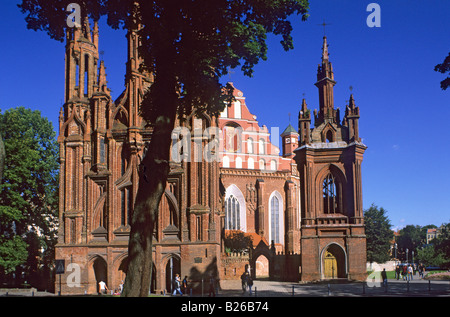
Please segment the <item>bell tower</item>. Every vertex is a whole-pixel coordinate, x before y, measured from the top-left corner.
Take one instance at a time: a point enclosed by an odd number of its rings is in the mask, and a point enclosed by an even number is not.
[[[299,134],[297,132],[291,124],[290,123],[286,129],[285,129],[281,135],[282,140],[283,144],[282,146],[283,152],[282,151],[283,157],[291,157],[291,159],[294,155],[294,151],[298,146],[298,138]]]
[[[322,62],[318,68],[316,85],[319,91],[319,111],[313,110],[314,122],[311,129],[311,113],[304,100],[299,115],[299,127],[300,143],[295,152],[295,158],[300,176],[301,218],[301,255],[302,267],[301,280],[306,281],[335,278],[345,278],[353,280],[364,280],[366,276],[366,241],[363,220],[361,168],[364,153],[367,147],[360,141],[358,120],[360,114],[352,94],[346,109],[344,118],[340,120],[340,110],[335,108],[333,90],[336,83],[329,56],[327,38],[323,37]]]

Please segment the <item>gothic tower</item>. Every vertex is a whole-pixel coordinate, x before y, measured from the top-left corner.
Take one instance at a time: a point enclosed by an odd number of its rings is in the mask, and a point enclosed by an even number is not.
[[[327,39],[323,37],[322,60],[318,68],[316,85],[319,91],[319,111],[314,110],[314,127],[311,129],[311,114],[304,99],[299,116],[299,127],[300,143],[295,152],[301,183],[301,223],[302,229],[301,242],[302,280],[306,281],[333,278],[345,278],[359,280],[365,279],[366,265],[366,244],[363,220],[361,174],[361,165],[366,147],[360,140],[358,128],[359,108],[355,106],[353,95],[350,96],[350,103],[346,106],[345,117],[340,121],[340,110],[335,108],[333,92],[335,84],[333,70],[329,57]]]
[[[80,284],[74,288],[64,282],[62,293],[96,293],[98,283],[102,280],[111,288],[116,288],[125,278],[131,215],[138,187],[142,159],[146,145],[151,141],[153,128],[140,116],[139,107],[146,92],[153,82],[153,76],[140,68],[143,61],[138,52],[139,38],[137,34],[138,26],[127,33],[128,57],[126,62],[125,89],[114,102],[111,97],[106,78],[106,66],[99,59],[99,34],[97,21],[92,25],[86,17],[82,26],[67,30],[65,64],[66,62],[65,102],[60,113],[60,133],[58,139],[60,146],[60,223],[58,243],[55,248],[55,259],[65,259],[65,264],[76,263],[80,268]],[[219,168],[218,149],[210,144],[218,125],[217,118],[197,113],[176,118],[175,126],[189,132],[192,137],[183,149],[192,152],[192,157],[179,161],[171,160],[167,185],[160,202],[159,213],[153,239],[153,258],[152,291],[170,291],[175,273],[180,273],[201,281],[203,276],[218,275],[220,264],[221,226],[224,218],[219,190]],[[65,281],[71,272],[67,271],[61,278]],[[155,171],[149,171],[150,178]],[[211,156],[206,160],[205,153]]]

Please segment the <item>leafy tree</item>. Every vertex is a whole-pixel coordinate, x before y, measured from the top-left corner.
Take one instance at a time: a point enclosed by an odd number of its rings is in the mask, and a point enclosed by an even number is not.
[[[417,259],[418,261],[426,266],[434,266],[439,264],[436,264],[436,254],[434,245],[429,244],[417,249]]]
[[[248,251],[251,246],[252,248],[252,239],[250,236],[246,236],[244,232],[240,231],[231,231],[225,234],[224,243],[225,249],[231,252],[239,252]]]
[[[372,204],[370,208],[364,211],[365,227],[367,246],[367,260],[370,262],[384,263],[390,259],[390,248],[393,235],[390,222],[386,214],[386,210],[373,204]]]
[[[412,253],[414,250],[414,254],[417,254],[417,249],[425,243],[426,237],[426,231],[422,230],[420,226],[416,225],[416,226],[412,225],[408,225],[399,231],[399,235],[397,241],[398,247],[401,252],[403,259],[404,260],[408,259],[408,262],[412,260]],[[406,252],[409,254],[406,256]]]
[[[443,62],[435,66],[434,70],[443,74],[448,73],[449,76],[443,80],[441,81],[440,85],[443,90],[446,90],[450,85],[450,52],[449,55],[445,58]]]
[[[433,241],[434,246],[437,254],[442,260],[439,265],[444,267],[446,268],[450,268],[450,223],[446,223],[448,224],[445,224],[441,227],[439,236],[435,239]]]
[[[263,0],[259,1],[243,0],[181,0],[177,1],[157,0],[150,1],[120,0],[85,1],[76,1],[82,9],[82,15],[88,14],[94,20],[105,14],[108,19],[108,24],[115,28],[123,27],[129,30],[139,29],[140,43],[139,52],[143,59],[145,68],[154,74],[154,82],[145,94],[140,110],[143,117],[153,128],[152,138],[143,161],[131,224],[128,255],[129,264],[124,289],[124,296],[147,296],[151,278],[152,248],[152,235],[161,197],[165,188],[169,169],[171,135],[177,115],[205,111],[211,115],[217,115],[223,110],[224,102],[232,99],[232,86],[220,84],[221,77],[227,74],[229,69],[239,67],[245,75],[251,76],[255,65],[261,60],[267,60],[266,34],[271,33],[282,36],[281,44],[285,50],[293,49],[292,26],[288,17],[294,14],[301,15],[303,20],[307,19],[308,0]],[[27,13],[26,20],[28,28],[45,31],[53,38],[61,41],[66,37],[63,29],[67,16],[65,9],[72,0],[23,0],[19,6],[23,13]]]
[[[58,192],[58,146],[52,124],[37,111],[32,111],[23,107],[13,109],[7,110],[4,114],[0,114],[0,132],[4,137],[4,144],[6,152],[3,180],[0,186],[0,273],[7,274],[14,272],[19,266],[23,266],[23,270],[30,277],[38,270],[37,255],[43,262],[49,259],[42,259],[41,248],[51,252],[56,242],[56,229],[55,222],[57,218]]]

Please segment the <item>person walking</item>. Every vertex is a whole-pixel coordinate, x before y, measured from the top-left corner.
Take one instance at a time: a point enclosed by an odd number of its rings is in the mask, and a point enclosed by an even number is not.
[[[407,280],[407,266],[406,264],[402,266],[402,278],[403,280]]]
[[[177,295],[176,294],[178,291],[180,295],[184,295],[183,294],[181,291],[180,286],[181,288],[181,284],[180,275],[178,274],[176,274],[174,282],[174,288],[173,295]]]
[[[182,286],[185,294],[187,294],[188,290],[188,283],[187,276],[185,276],[182,282]]]
[[[400,266],[397,264],[395,271],[396,275],[396,279],[399,280],[400,276],[401,269],[400,271]]]
[[[243,292],[244,293],[246,292],[247,284],[247,274],[245,271],[241,276],[241,284]]]
[[[99,284],[99,291],[101,295],[106,294],[106,293],[108,289],[108,288],[105,282],[104,281],[100,281]]]
[[[249,295],[252,296],[252,291],[253,281],[250,275],[248,275],[247,278],[247,283],[249,290]]]
[[[411,264],[408,266],[408,280],[413,280],[413,268]]]
[[[383,268],[383,271],[381,272],[382,282],[383,280],[383,285],[386,289],[387,285],[387,274],[385,268]]]
[[[423,278],[424,267],[422,263],[420,263],[418,269],[420,278]]]

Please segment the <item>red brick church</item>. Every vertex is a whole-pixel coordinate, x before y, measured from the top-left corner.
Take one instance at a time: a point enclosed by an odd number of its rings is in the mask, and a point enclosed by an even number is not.
[[[279,134],[272,136],[268,128],[260,125],[249,109],[242,91],[234,89],[235,100],[217,117],[194,114],[180,118],[173,136],[171,169],[165,193],[161,201],[158,222],[154,232],[152,288],[154,292],[170,291],[174,274],[186,275],[194,287],[200,287],[202,279],[214,274],[219,280],[238,279],[246,268],[255,278],[264,277],[281,280],[308,281],[335,278],[362,280],[366,277],[366,244],[363,219],[361,165],[366,147],[359,138],[359,110],[352,95],[342,114],[334,107],[333,88],[336,83],[328,54],[328,45],[324,36],[321,63],[318,68],[316,85],[319,90],[319,110],[310,111],[304,99],[299,112],[298,131],[290,123],[281,134],[281,146],[277,146]],[[152,84],[152,76],[139,70],[141,60],[137,53],[138,38],[135,32],[128,32],[128,59],[126,63],[125,89],[117,99],[113,100],[107,85],[105,66],[99,57],[99,32],[97,23],[91,25],[86,21],[82,27],[67,30],[65,65],[65,102],[60,114],[59,134],[60,154],[60,192],[59,235],[55,259],[65,259],[65,265],[76,263],[80,268],[79,283],[63,283],[73,277],[68,269],[61,277],[62,294],[96,293],[99,281],[104,281],[110,289],[118,288],[126,275],[130,215],[137,190],[139,165],[146,144],[151,141],[152,130],[139,115],[138,108],[146,89]],[[237,254],[225,248],[224,239],[229,232],[243,232],[254,240],[249,252]],[[211,152],[220,159],[208,159],[202,156],[212,139],[221,141]],[[181,132],[189,134],[190,138],[180,138]],[[55,282],[59,290],[59,276]],[[181,154],[179,144],[184,146]]]

